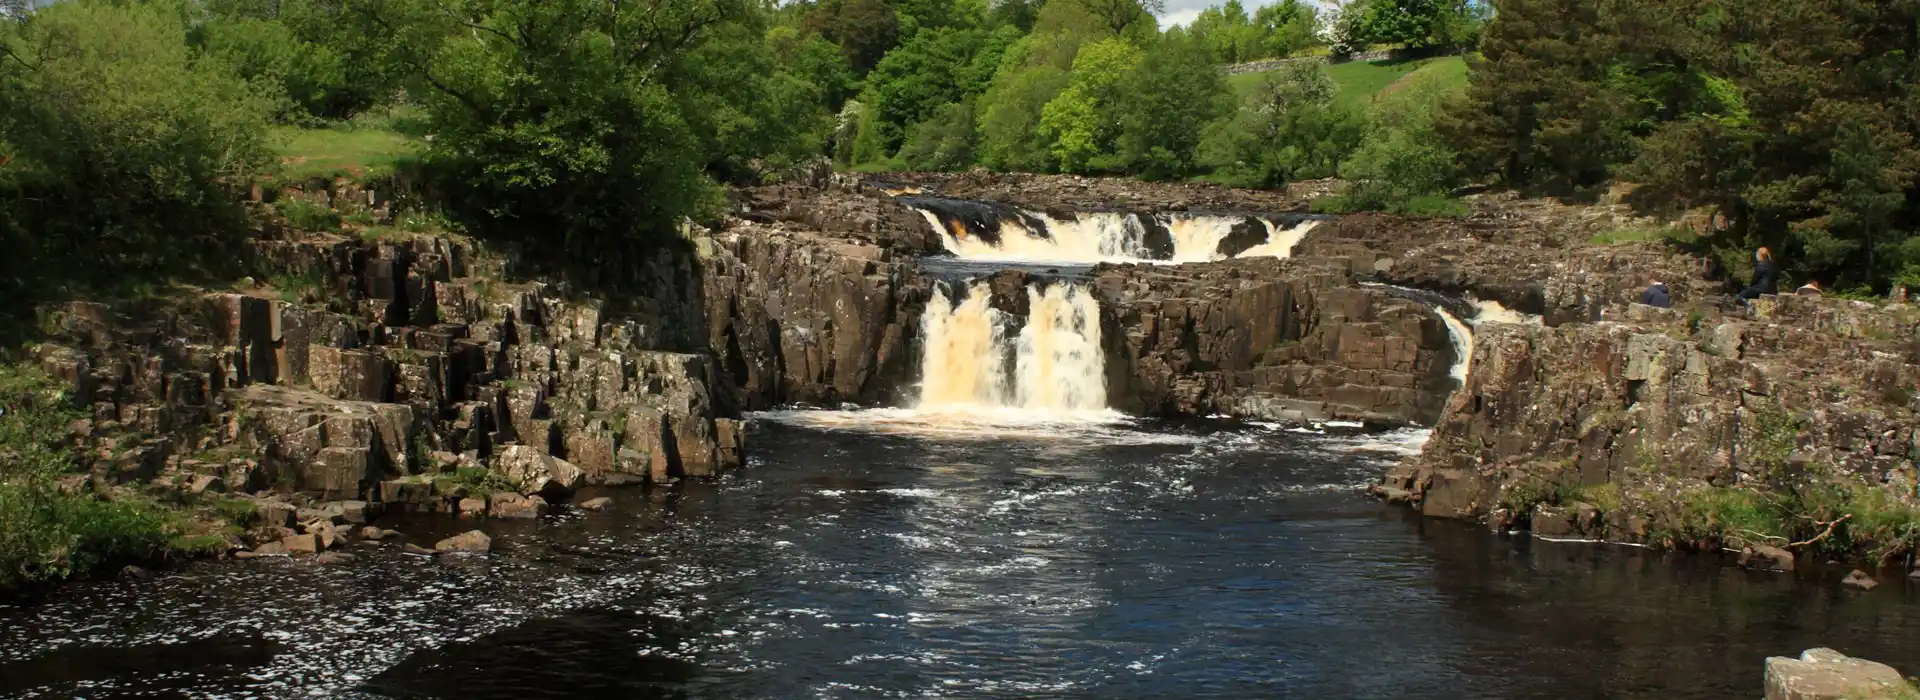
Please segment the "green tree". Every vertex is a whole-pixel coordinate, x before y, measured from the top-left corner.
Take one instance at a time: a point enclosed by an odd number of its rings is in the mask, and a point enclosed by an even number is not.
[[[1300,0],[1283,0],[1259,8],[1255,14],[1254,23],[1260,31],[1258,52],[1260,57],[1283,58],[1319,43],[1322,28],[1320,16],[1314,5]]]
[[[945,105],[967,100],[985,91],[1008,46],[1018,39],[1013,31],[934,29],[921,32],[885,56],[868,76],[861,101],[872,110],[875,126],[888,152],[897,147],[909,126],[926,120]]]
[[[1232,116],[1208,124],[1198,148],[1200,162],[1213,170],[1212,178],[1229,184],[1252,187],[1276,187],[1295,180],[1334,176],[1340,163],[1354,151],[1367,129],[1364,116],[1332,106],[1337,87],[1322,62],[1293,62],[1269,73]]]
[[[1175,30],[1151,48],[1123,80],[1119,91],[1125,96],[1114,101],[1120,124],[1119,147],[1123,159],[1136,174],[1153,179],[1183,177],[1193,172],[1202,131],[1195,127],[1212,121],[1231,109],[1231,97],[1222,72],[1212,61],[1208,51],[1200,41]]]
[[[857,74],[863,75],[872,69],[901,38],[900,22],[895,10],[883,0],[822,0],[806,18],[806,27],[841,47],[844,56]]]
[[[1035,44],[1041,42],[1063,42],[1069,40],[1064,33],[1036,33],[1023,39],[1010,48],[988,90],[979,100],[979,159],[990,168],[1013,171],[1044,172],[1055,168],[1048,142],[1039,129],[1044,107],[1066,89],[1070,81],[1070,71],[1042,61],[1034,65],[1028,65],[1036,56],[1051,53],[1046,47],[1036,50]]]
[[[339,56],[328,47],[302,40],[286,24],[273,20],[241,18],[228,20],[216,19],[201,24],[194,33],[203,50],[217,55],[236,68],[242,78],[274,85],[289,99],[293,110],[285,117],[328,116],[340,102],[351,100],[340,95],[347,87],[345,69]]]
[[[1229,0],[1224,5],[1206,8],[1189,24],[1188,31],[1211,51],[1215,59],[1226,64],[1247,61],[1262,57],[1261,32],[1238,0]]]
[[[1145,52],[1124,39],[1112,38],[1090,44],[1081,49],[1074,60],[1068,87],[1043,107],[1038,127],[1041,134],[1051,142],[1050,150],[1062,169],[1070,173],[1115,167],[1116,142],[1121,132],[1120,111],[1123,101],[1140,97],[1126,93],[1124,82],[1142,59]]]
[[[976,138],[975,115],[970,103],[958,103],[944,106],[930,119],[913,127],[897,158],[907,169],[925,171],[953,171],[967,168],[974,163]]]
[[[792,153],[792,129],[774,122],[807,100],[744,76],[762,44],[751,5],[712,0],[665,0],[645,5],[576,0],[474,0],[451,15],[471,18],[437,51],[422,78],[433,87],[425,101],[435,128],[429,163],[461,186],[455,206],[481,232],[533,243],[527,251],[558,261],[592,261],[592,269],[574,270],[588,284],[621,286],[635,258],[671,235],[682,220],[715,212],[719,194],[705,170],[712,165],[726,174],[759,157]],[[705,64],[735,60],[749,63],[733,68]]]
[[[775,59],[784,70],[818,88],[825,109],[836,112],[856,93],[860,79],[837,46],[816,34],[802,35],[799,29],[789,26],[775,26],[768,30],[766,39]]]
[[[1351,208],[1410,212],[1417,200],[1445,195],[1461,178],[1456,155],[1435,132],[1435,121],[1444,103],[1459,96],[1454,85],[1440,73],[1423,73],[1410,76],[1394,91],[1381,97],[1371,108],[1367,133],[1356,150],[1339,164],[1339,174],[1348,184],[1345,194]]]
[[[10,254],[0,264],[0,297],[19,304],[59,290],[35,282],[51,279],[80,284],[116,284],[203,269],[233,257],[243,229],[237,194],[271,159],[265,134],[275,103],[266,92],[236,76],[232,67],[214,57],[197,57],[184,41],[186,30],[179,13],[156,4],[123,4],[78,0],[38,9],[29,22],[0,24],[0,236]]]

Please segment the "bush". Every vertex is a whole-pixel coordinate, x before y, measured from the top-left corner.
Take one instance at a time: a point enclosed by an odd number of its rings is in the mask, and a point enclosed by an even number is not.
[[[133,498],[105,502],[89,494],[62,492],[56,479],[73,471],[73,448],[64,440],[69,425],[81,415],[57,382],[36,370],[0,365],[0,467],[0,544],[0,591],[36,582],[92,573],[127,561],[143,561],[164,555],[184,530],[178,517],[147,501]]]
[[[35,57],[30,66],[0,54],[0,161],[11,160],[0,172],[0,244],[9,253],[0,264],[0,299],[21,303],[65,287],[109,287],[199,270],[237,258],[232,249],[246,233],[237,192],[272,161],[266,132],[276,101],[258,87],[237,77],[222,59],[195,56],[183,40],[186,31],[178,12],[162,3],[113,3],[84,1],[48,4],[25,23],[0,23],[0,38],[14,55]]]

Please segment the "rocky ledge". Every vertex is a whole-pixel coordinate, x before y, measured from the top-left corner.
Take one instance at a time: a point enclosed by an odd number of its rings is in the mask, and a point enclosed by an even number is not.
[[[1376,491],[1436,517],[1486,519],[1498,528],[1517,527],[1544,536],[1577,536],[1705,549],[1745,548],[1761,568],[1790,568],[1797,554],[1833,550],[1843,542],[1882,567],[1911,562],[1914,544],[1909,516],[1917,512],[1914,455],[1920,443],[1920,417],[1914,400],[1920,374],[1914,351],[1920,309],[1910,306],[1784,295],[1756,300],[1753,315],[1722,318],[1635,305],[1619,309],[1607,322],[1546,327],[1504,324],[1481,326],[1465,386],[1451,398],[1422,454],[1390,472]]]

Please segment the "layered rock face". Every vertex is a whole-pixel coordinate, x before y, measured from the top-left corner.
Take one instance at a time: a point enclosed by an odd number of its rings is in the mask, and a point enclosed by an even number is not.
[[[661,482],[683,476],[710,476],[743,463],[745,434],[740,412],[790,402],[890,402],[917,371],[911,349],[928,284],[886,247],[816,233],[737,221],[721,232],[694,231],[688,253],[663,253],[624,273],[651,292],[615,304],[537,281],[511,281],[511,260],[455,238],[395,235],[386,240],[291,233],[257,243],[252,260],[263,283],[226,292],[187,294],[134,308],[75,303],[44,309],[43,324],[56,341],[38,349],[41,364],[70,383],[94,413],[83,438],[98,446],[90,466],[110,482],[170,481],[195,490],[268,491],[426,511],[536,514],[581,484]],[[358,210],[374,208],[373,196],[343,190],[281,194]],[[502,486],[523,491],[533,501],[468,496]]]
[[[1109,326],[1109,396],[1118,409],[1143,414],[1200,416],[1218,414],[1289,421],[1347,419],[1393,424],[1430,424],[1455,384],[1447,372],[1455,358],[1449,332],[1431,310],[1418,303],[1354,284],[1344,261],[1258,258],[1174,267],[1105,264],[1095,270],[1093,284]]]
[[[1920,382],[1914,341],[1920,310],[1812,297],[1785,296],[1760,298],[1753,317],[1703,320],[1672,311],[1639,306],[1623,309],[1615,321],[1548,328],[1497,324],[1480,327],[1470,377],[1450,401],[1422,455],[1392,472],[1384,484],[1389,497],[1414,501],[1426,515],[1481,518],[1501,507],[1503,492],[1542,481],[1574,486],[1616,483],[1648,495],[1761,481],[1772,470],[1814,465],[1899,500],[1912,498],[1916,482],[1911,456],[1920,445],[1920,418],[1914,413],[1913,390]],[[1623,539],[1643,538],[1671,515],[1650,502],[1572,527],[1592,535]]]
[[[743,223],[720,232],[701,244],[710,345],[725,376],[728,405],[752,411],[790,403],[833,405],[844,403],[884,404],[899,401],[918,378],[918,320],[932,286],[911,260],[877,245],[831,238],[817,233]]]

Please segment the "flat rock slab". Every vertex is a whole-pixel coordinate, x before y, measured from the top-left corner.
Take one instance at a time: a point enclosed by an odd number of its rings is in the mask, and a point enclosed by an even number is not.
[[[1860,700],[1909,697],[1901,693],[1914,693],[1912,686],[1893,668],[1884,664],[1850,657],[1830,649],[1816,648],[1804,652],[1799,658],[1769,657],[1765,665],[1765,700]]]

